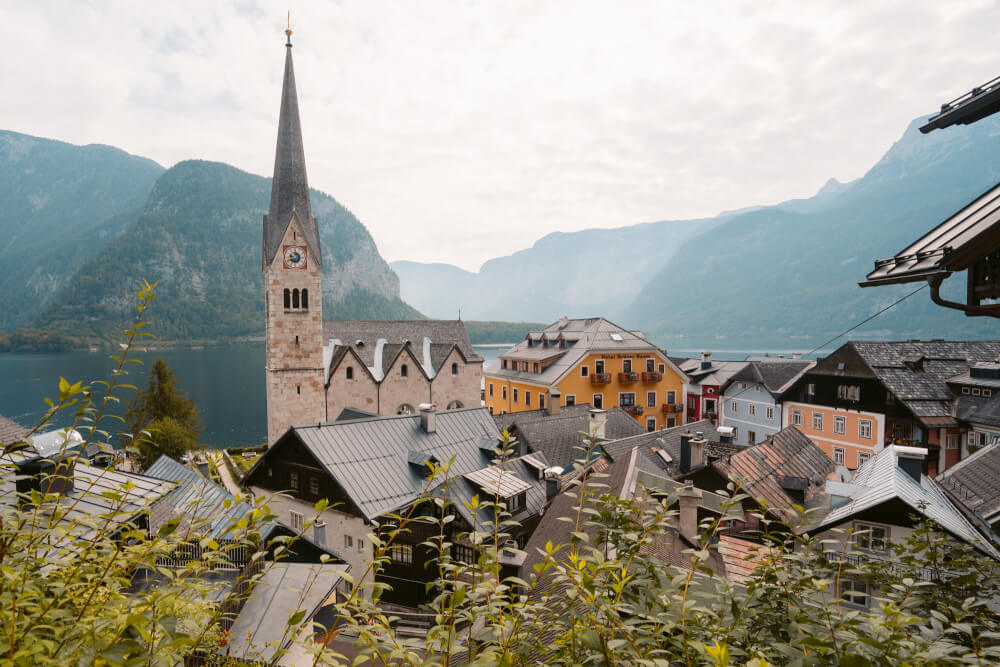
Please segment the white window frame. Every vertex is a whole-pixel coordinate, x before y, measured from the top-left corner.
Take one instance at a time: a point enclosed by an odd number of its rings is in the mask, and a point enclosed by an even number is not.
[[[833,461],[835,465],[846,466],[846,449],[843,447],[833,447]]]
[[[632,358],[626,358],[622,360],[622,373],[632,373]]]
[[[947,434],[946,437],[946,450],[957,450],[961,448],[960,441],[960,434]]]
[[[672,404],[676,403],[676,390],[670,390],[666,392],[667,399],[667,403]]]
[[[739,435],[739,431],[738,427],[734,426],[733,427],[733,440],[738,439]]]
[[[293,510],[289,510],[289,522],[292,529],[297,532],[302,532],[304,525],[304,515],[300,512]]]
[[[526,389],[524,392],[525,405],[529,407],[531,406],[531,391]]]
[[[756,405],[753,403],[748,403],[748,412],[749,416],[755,416],[756,414]]]
[[[858,466],[859,468],[870,460],[872,456],[871,452],[863,451],[858,451]]]
[[[595,373],[602,374],[606,373],[606,365],[604,359],[595,360]]]
[[[861,522],[855,522],[853,538],[854,546],[856,548],[874,552],[884,552],[888,550],[891,534],[890,526],[871,523]],[[876,537],[876,531],[881,531],[882,537]]]
[[[864,580],[848,577],[844,577],[840,579],[839,585],[838,598],[841,604],[847,605],[851,607],[862,608],[869,608],[871,596],[870,591],[870,584]]]
[[[981,393],[980,388],[976,387],[973,387],[970,393],[974,396],[979,396]]]
[[[569,394],[564,397],[565,406],[571,406],[576,405],[576,396],[573,394]]]
[[[353,536],[349,534],[344,534],[344,549],[354,549]]]
[[[656,417],[654,416],[647,416],[646,420],[646,424],[647,432],[651,432],[657,430]]]
[[[513,386],[512,391],[512,402],[516,404],[518,402],[519,388]]]
[[[833,424],[833,434],[846,434],[846,417],[839,415],[834,415]]]
[[[791,421],[793,426],[803,426],[803,411],[800,409],[792,409],[791,412]]]
[[[580,373],[581,377],[589,377],[589,366],[587,365],[581,365],[580,369]]]
[[[992,395],[992,391],[993,390],[984,388],[983,390],[982,388],[982,396],[986,397],[990,397]]]
[[[626,407],[626,405],[623,401],[623,396],[628,395],[632,397],[631,403],[627,404],[629,406],[635,406],[636,402],[635,400],[636,396],[635,392],[619,392],[618,401],[619,407]]]
[[[756,444],[756,439],[757,435],[755,431],[751,430],[748,430],[747,435],[747,442],[751,445]]]
[[[596,393],[592,395],[592,400],[591,405],[596,408],[603,409],[604,401],[604,397],[603,393]]]
[[[814,411],[812,413],[812,426],[813,430],[823,432],[823,426],[824,416],[822,412]]]
[[[873,424],[871,419],[859,419],[858,433],[859,438],[871,440],[872,438]]]
[[[767,407],[765,411],[765,415],[766,419],[771,420],[773,420],[774,416],[774,408],[772,407]]]
[[[493,382],[489,383],[489,396],[492,397],[494,396],[494,387]]]
[[[655,408],[657,404],[656,397],[656,391],[646,391],[646,408]]]
[[[502,400],[507,400],[508,394],[508,390],[507,385],[502,385]]]
[[[659,363],[657,367],[658,371],[661,375],[665,373],[665,364],[663,363]]]
[[[731,404],[731,411],[734,415],[738,415],[739,414],[738,407],[738,402],[732,399]]]

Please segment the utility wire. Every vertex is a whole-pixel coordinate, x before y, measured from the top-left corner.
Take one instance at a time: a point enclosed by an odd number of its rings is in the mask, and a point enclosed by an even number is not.
[[[929,285],[926,283],[916,289],[862,321],[818,346],[806,354],[806,356],[813,354],[830,343],[847,334],[877,317],[925,288]]]

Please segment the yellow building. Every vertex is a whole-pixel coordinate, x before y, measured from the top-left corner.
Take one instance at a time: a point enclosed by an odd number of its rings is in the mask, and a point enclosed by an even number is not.
[[[687,377],[669,359],[664,351],[648,341],[639,333],[626,330],[603,318],[561,319],[540,332],[530,332],[525,339],[503,354],[498,363],[485,370],[485,403],[492,413],[499,414],[545,408],[547,400],[559,400],[561,406],[588,403],[600,408],[622,407],[651,431],[683,424],[684,386]]]

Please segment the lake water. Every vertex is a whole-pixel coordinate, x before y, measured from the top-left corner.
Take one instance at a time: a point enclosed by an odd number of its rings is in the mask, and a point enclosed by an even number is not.
[[[163,358],[172,369],[180,387],[198,404],[205,431],[201,438],[202,443],[216,447],[260,445],[266,438],[264,367],[264,347],[261,343],[234,347],[207,347],[203,349],[176,348],[134,353],[133,357],[143,361],[143,365],[129,364],[129,374],[124,383],[144,387],[148,381],[148,371],[156,359]],[[117,364],[104,353],[75,352],[51,354],[0,354],[0,414],[29,427],[43,415],[47,407],[44,398],[57,398],[59,377],[64,377],[71,382],[82,381],[86,384],[99,380],[108,380]],[[475,350],[489,362],[496,359],[508,346],[477,346]],[[116,394],[122,397],[123,405],[112,406],[116,414],[124,414],[124,404],[134,395],[129,389]],[[55,426],[68,426],[73,416],[68,415]],[[110,430],[117,428],[117,422],[109,421],[103,426]],[[99,395],[104,395],[101,387],[95,387]]]

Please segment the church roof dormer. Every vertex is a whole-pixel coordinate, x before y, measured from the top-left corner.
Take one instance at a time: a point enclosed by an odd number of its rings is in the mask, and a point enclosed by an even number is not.
[[[286,44],[286,54],[270,206],[269,212],[264,221],[263,250],[264,269],[270,265],[278,251],[293,216],[297,218],[317,263],[322,266],[318,229],[316,222],[312,216],[293,66],[290,28],[285,31],[288,38]]]

